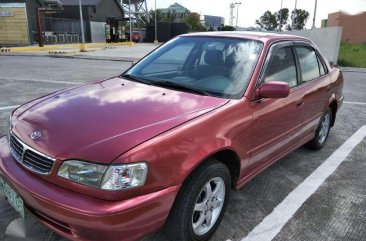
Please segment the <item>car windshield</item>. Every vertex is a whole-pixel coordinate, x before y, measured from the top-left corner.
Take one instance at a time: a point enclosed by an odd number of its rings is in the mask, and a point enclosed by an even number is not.
[[[177,37],[153,52],[125,73],[124,76],[134,81],[138,81],[149,84],[162,86],[167,88],[171,88],[194,93],[232,99],[238,99],[242,97],[250,79],[262,49],[262,43],[258,41],[232,38],[208,37]]]

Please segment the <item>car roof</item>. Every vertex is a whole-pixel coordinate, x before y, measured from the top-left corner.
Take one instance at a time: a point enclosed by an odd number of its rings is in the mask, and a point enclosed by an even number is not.
[[[247,39],[263,41],[264,42],[268,42],[284,40],[298,40],[302,41],[311,42],[310,40],[304,37],[293,35],[286,34],[275,32],[266,32],[246,31],[220,31],[216,32],[204,32],[192,33],[181,35],[182,36],[192,36],[213,37],[219,37],[236,38]]]

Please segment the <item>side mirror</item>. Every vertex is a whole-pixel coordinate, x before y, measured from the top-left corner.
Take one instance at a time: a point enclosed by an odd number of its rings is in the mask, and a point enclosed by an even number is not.
[[[335,68],[333,67],[338,68],[339,67],[338,64],[333,63],[335,62],[330,61],[329,63],[332,68]]]
[[[290,89],[288,83],[276,81],[270,81],[264,83],[256,89],[256,97],[259,98],[285,98],[289,96]]]

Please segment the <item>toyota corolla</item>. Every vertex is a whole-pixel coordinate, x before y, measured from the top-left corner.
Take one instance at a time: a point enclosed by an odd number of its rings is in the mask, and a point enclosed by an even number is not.
[[[162,228],[172,240],[208,240],[218,227],[225,211],[231,190],[240,188],[264,169],[290,152],[304,145],[316,150],[324,146],[343,100],[342,90],[343,78],[339,69],[332,66],[310,40],[300,37],[267,33],[224,32],[220,33],[201,33],[182,35],[161,46],[119,76],[61,91],[36,99],[16,109],[10,116],[8,134],[0,139],[0,191],[4,193],[21,217],[32,215],[55,232],[71,240],[136,240]]]

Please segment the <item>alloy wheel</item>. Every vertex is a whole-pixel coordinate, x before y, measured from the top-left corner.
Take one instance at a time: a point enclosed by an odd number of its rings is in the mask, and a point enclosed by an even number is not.
[[[192,218],[192,227],[195,234],[199,236],[206,234],[214,225],[219,217],[222,210],[225,198],[225,184],[223,179],[219,177],[215,177],[205,184],[198,196],[197,200],[194,207]]]

